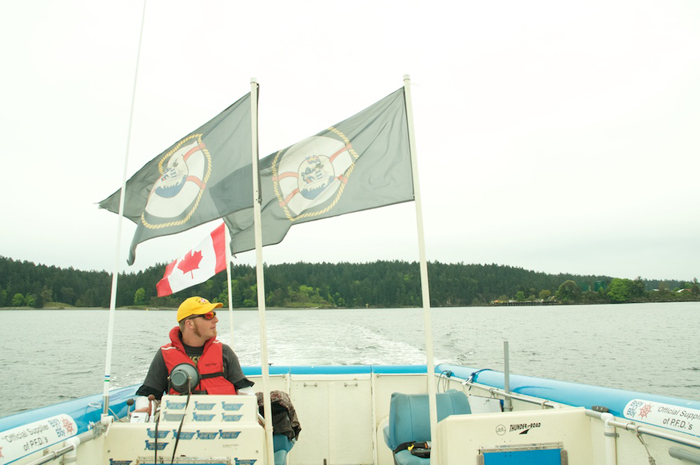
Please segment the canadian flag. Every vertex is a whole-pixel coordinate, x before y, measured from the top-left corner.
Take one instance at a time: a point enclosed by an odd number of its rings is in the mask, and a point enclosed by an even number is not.
[[[159,297],[170,295],[174,293],[205,281],[219,272],[226,269],[225,238],[224,223],[223,223],[213,231],[205,239],[179,259],[174,261],[167,266],[163,278],[157,284],[157,293]]]

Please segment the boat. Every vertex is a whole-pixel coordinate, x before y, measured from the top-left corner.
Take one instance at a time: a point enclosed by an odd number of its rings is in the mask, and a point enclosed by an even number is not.
[[[157,421],[133,422],[132,402],[137,386],[111,390],[110,416],[102,415],[102,396],[95,395],[0,418],[0,465],[57,463],[127,465],[163,463],[184,464],[375,464],[412,463],[471,464],[586,464],[599,465],[652,463],[659,464],[700,463],[700,402],[696,401],[530,377],[489,370],[442,364],[429,374],[426,365],[276,366],[269,367],[270,388],[288,393],[303,422],[298,442],[276,447],[274,459],[266,457],[266,438],[259,420],[256,396],[163,396]],[[431,459],[419,457],[407,449],[393,453],[401,444],[431,440],[427,396],[429,383],[437,386],[437,441],[431,445]],[[244,367],[244,374],[253,381],[261,382],[261,367]]]
[[[259,367],[244,367],[244,374],[263,389],[262,410],[257,395],[192,395],[188,389],[180,390],[187,395],[164,395],[158,409],[145,416],[134,412],[134,398],[138,386],[109,390],[115,294],[113,285],[105,380],[105,393],[0,418],[0,465],[17,464],[137,465],[176,464],[260,465],[345,464],[478,464],[608,465],[700,463],[700,402],[510,374],[506,356],[505,371],[433,363],[427,272],[414,150],[412,118],[402,113],[400,127],[408,129],[404,146],[410,146],[413,181],[401,182],[416,203],[426,335],[426,365],[268,366],[266,354],[264,316],[265,295],[262,271],[260,204],[254,203],[255,248],[257,256],[258,305],[261,309],[261,361]],[[270,412],[270,393],[277,391],[286,394],[302,418],[302,430],[292,437],[274,432],[264,412]],[[343,143],[333,140],[331,157],[353,167],[357,157],[344,152],[361,144],[350,143],[342,128],[331,128],[342,135]],[[324,177],[322,181],[333,180],[338,195],[321,199],[336,201],[349,188],[349,171],[339,171],[343,176]],[[404,94],[396,92],[388,96],[410,109],[410,79],[404,77]],[[257,173],[257,129],[252,128],[253,173]],[[257,108],[257,83],[253,82],[250,96],[252,119]],[[196,372],[183,374],[183,386],[191,386]],[[299,211],[291,212],[284,202],[285,212],[295,220],[303,218]],[[312,173],[321,169],[320,155],[312,167],[305,167]],[[253,176],[253,192],[258,193],[258,176]],[[124,180],[119,205],[123,209]],[[402,196],[390,202],[409,201]],[[294,198],[294,190],[284,200]]]

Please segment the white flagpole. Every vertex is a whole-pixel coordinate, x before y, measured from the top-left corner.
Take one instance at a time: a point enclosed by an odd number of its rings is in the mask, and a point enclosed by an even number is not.
[[[437,447],[437,418],[436,391],[434,379],[435,368],[434,364],[432,334],[430,300],[423,223],[422,208],[417,163],[410,83],[410,75],[404,75],[404,85],[411,159],[412,166],[418,236],[422,295],[424,314],[424,329],[426,349],[427,381],[427,387],[429,398],[429,403],[432,447]],[[431,464],[436,465],[439,460],[435,453],[431,457]]]
[[[263,385],[263,409],[265,420],[265,427],[267,450],[267,463],[271,465],[274,461],[274,455],[271,406],[269,383],[269,371],[267,347],[265,313],[265,299],[264,276],[262,253],[261,205],[261,197],[258,161],[257,115],[258,85],[256,79],[251,78],[251,92],[252,146],[252,156],[254,203],[254,224],[256,259],[256,277],[259,318],[261,353],[261,370]]]
[[[229,344],[233,350],[234,344],[234,332],[232,306],[232,299],[231,266],[230,241],[230,233],[227,226],[225,229],[225,239],[227,271],[227,284],[228,296],[229,318],[230,339]]]
[[[132,131],[134,111],[134,106],[139,68],[145,18],[146,6],[147,1],[144,0],[143,6],[141,27],[138,48],[134,79],[126,149],[123,170],[123,179],[120,196],[117,231],[117,242],[112,280],[106,354],[104,382],[103,389],[103,410],[102,417],[103,419],[109,415],[109,397],[113,340],[115,314],[120,254],[121,256],[121,238],[126,185],[129,154]]]

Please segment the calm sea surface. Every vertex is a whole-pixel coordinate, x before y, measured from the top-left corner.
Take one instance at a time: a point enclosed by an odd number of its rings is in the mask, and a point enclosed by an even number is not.
[[[700,400],[700,303],[432,309],[435,361],[477,368],[503,369],[503,340],[509,340],[511,373],[563,380]],[[25,410],[102,392],[109,311],[105,310],[27,311],[0,311],[0,417]],[[266,313],[269,354],[269,362],[276,365],[377,364],[425,364],[422,309],[354,310],[273,310]],[[157,348],[167,342],[167,333],[175,324],[175,312],[118,310],[116,316],[112,369],[112,388],[141,383]],[[259,365],[259,316],[255,311],[233,311],[234,339],[232,345],[243,365]],[[231,344],[228,311],[220,312],[219,339]]]

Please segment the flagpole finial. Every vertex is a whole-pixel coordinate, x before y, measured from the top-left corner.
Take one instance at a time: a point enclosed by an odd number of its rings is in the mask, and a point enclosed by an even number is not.
[[[408,74],[404,74],[404,75],[403,79],[406,80],[410,80],[410,75]]]
[[[255,77],[251,77],[250,83],[252,84],[256,84],[257,83],[257,79]]]

